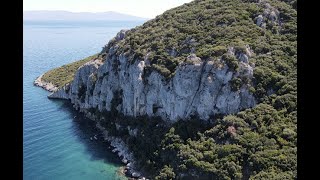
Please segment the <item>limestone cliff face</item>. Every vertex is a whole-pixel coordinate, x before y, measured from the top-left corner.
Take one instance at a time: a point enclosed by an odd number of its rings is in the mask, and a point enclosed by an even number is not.
[[[110,47],[107,54],[102,61],[98,59],[91,61],[80,67],[76,73],[73,81],[69,84],[48,96],[54,98],[70,99],[75,108],[85,112],[91,108],[98,108],[100,111],[105,110],[109,111],[116,110],[121,113],[128,116],[159,116],[166,120],[174,121],[188,118],[192,115],[197,115],[200,119],[207,120],[211,116],[217,114],[228,114],[235,113],[243,109],[255,106],[256,101],[252,93],[249,92],[249,84],[244,84],[237,90],[232,89],[231,79],[238,77],[251,79],[253,74],[253,68],[249,61],[251,54],[250,48],[247,46],[247,53],[236,53],[232,47],[229,48],[229,54],[236,57],[239,62],[239,67],[238,71],[231,70],[222,59],[204,61],[192,54],[187,57],[188,61],[179,64],[174,76],[170,80],[166,80],[163,76],[156,71],[147,74],[145,70],[149,63],[147,58],[143,59],[136,59],[133,64],[128,61],[128,56],[121,54],[117,55],[117,46],[115,42],[115,45]],[[117,41],[121,41],[125,36],[125,31],[120,31],[115,39]]]

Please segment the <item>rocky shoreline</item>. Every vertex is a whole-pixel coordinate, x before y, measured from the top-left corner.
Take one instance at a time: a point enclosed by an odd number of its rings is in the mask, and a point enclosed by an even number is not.
[[[46,90],[50,92],[54,92],[58,90],[58,89],[59,88],[52,84],[53,83],[43,81],[42,78],[44,74],[40,75],[34,82],[34,85],[37,86],[41,87]]]
[[[107,130],[105,130],[105,128],[101,126],[99,122],[96,123],[96,128],[101,132],[104,141],[108,141],[113,149],[112,150],[113,153],[116,153],[121,160],[121,161],[126,165],[120,168],[120,173],[124,175],[129,178],[141,180],[147,180],[140,172],[136,170],[135,165],[135,161],[133,155],[129,150],[127,146],[124,141],[120,138],[112,136],[109,135]],[[58,91],[58,87],[55,86],[51,83],[46,82],[42,80],[42,78],[44,74],[43,74],[37,78],[34,82],[34,85],[42,88],[50,92],[54,92]],[[91,116],[86,115],[86,117],[92,120],[94,120],[95,119]],[[91,140],[96,139],[94,140],[98,140],[97,136],[94,136]]]
[[[127,146],[124,141],[120,138],[118,137],[110,136],[107,130],[105,130],[105,128],[101,126],[99,122],[98,123],[97,121],[96,126],[101,132],[103,136],[104,140],[110,142],[110,145],[114,148],[112,151],[113,153],[117,153],[117,154],[121,159],[122,162],[127,165],[125,167],[121,169],[121,173],[128,177],[141,180],[145,180],[146,178],[142,176],[142,175],[138,170],[137,172],[133,154],[130,152]]]

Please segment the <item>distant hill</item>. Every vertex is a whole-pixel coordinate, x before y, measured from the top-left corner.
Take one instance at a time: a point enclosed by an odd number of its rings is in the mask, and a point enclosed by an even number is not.
[[[94,13],[88,12],[79,12],[59,11],[24,11],[23,14],[23,19],[26,20],[70,20],[75,21],[79,20],[83,21],[84,20],[104,20],[125,21],[132,21],[143,20],[147,20],[147,18],[145,18],[129,15],[111,11],[105,12]]]

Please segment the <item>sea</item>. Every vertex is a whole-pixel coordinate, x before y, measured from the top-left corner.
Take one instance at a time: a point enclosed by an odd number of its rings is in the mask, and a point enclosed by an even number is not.
[[[61,21],[24,21],[23,24],[23,180],[32,180],[108,180],[127,179],[119,173],[119,168],[123,165],[118,157],[108,149],[108,145],[104,142],[89,139],[97,133],[92,122],[81,119],[82,117],[74,110],[69,102],[64,100],[52,100],[47,98],[48,92],[43,89],[33,85],[33,81],[40,75],[53,68],[82,59],[101,51],[103,46],[111,39],[122,29],[127,29],[135,27],[144,23],[143,21],[97,21],[83,22]]]

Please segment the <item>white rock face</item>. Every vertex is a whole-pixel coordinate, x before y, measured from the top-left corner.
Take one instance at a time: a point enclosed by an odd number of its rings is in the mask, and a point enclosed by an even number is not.
[[[69,91],[70,85],[68,84],[66,85],[60,89],[58,89],[53,93],[50,95],[50,98],[64,99],[68,99],[69,98],[69,94],[67,92]]]
[[[37,86],[41,87],[46,90],[50,92],[53,92],[58,90],[58,88],[51,83],[50,82],[46,82],[42,80],[43,75],[39,76],[34,82],[34,85]]]
[[[78,69],[73,80],[70,85],[53,93],[48,97],[57,98],[70,99],[76,109],[83,111],[90,108],[98,108],[100,111],[105,110],[110,111],[114,108],[124,115],[136,117],[146,115],[150,117],[155,116],[159,116],[166,120],[175,121],[188,118],[193,114],[204,120],[208,120],[210,116],[217,114],[228,114],[235,113],[241,110],[255,106],[256,101],[252,94],[248,91],[248,86],[244,84],[238,91],[232,91],[230,80],[235,77],[244,76],[248,78],[252,78],[253,70],[249,63],[249,59],[250,55],[246,54],[237,55],[239,58],[239,72],[234,72],[221,60],[210,61],[204,62],[193,53],[187,58],[194,62],[193,64],[181,63],[178,67],[174,76],[168,81],[155,70],[148,75],[144,74],[144,69],[146,66],[145,60],[136,59],[133,64],[129,62],[128,57],[123,54],[116,55],[117,44],[115,46],[110,48],[105,60],[103,63],[97,60],[88,62]],[[233,53],[231,48],[229,53]]]
[[[260,15],[257,17],[256,24],[256,25],[260,27],[262,25],[263,21],[263,17],[264,16]]]
[[[265,1],[261,1],[263,2],[258,2],[263,5],[262,6],[264,9],[263,14],[258,15],[256,18],[256,25],[263,28],[266,28],[266,24],[265,20],[269,20],[270,21],[275,25],[282,23],[279,20],[280,12],[275,8]]]

